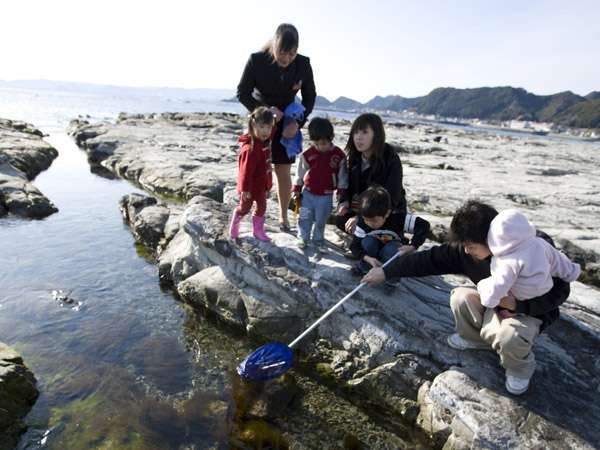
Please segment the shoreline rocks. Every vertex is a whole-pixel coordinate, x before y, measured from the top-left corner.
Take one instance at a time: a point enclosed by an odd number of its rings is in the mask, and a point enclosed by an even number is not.
[[[39,173],[47,169],[58,155],[58,151],[44,141],[42,132],[23,122],[4,119],[0,119],[0,217],[9,214],[35,219],[40,219],[48,216],[58,211],[51,201],[42,194],[31,182]]]
[[[508,444],[522,448],[591,448],[600,445],[600,428],[588,425],[600,421],[600,406],[595,399],[600,391],[600,367],[594,362],[600,338],[600,294],[594,289],[574,282],[571,297],[562,309],[564,317],[541,335],[535,346],[538,367],[529,392],[522,397],[512,397],[503,390],[504,375],[494,352],[456,351],[446,346],[445,337],[454,330],[448,299],[451,287],[465,283],[465,278],[446,276],[402,280],[392,296],[380,288],[364,289],[341,308],[300,345],[298,356],[304,364],[332,381],[366,409],[375,405],[389,423],[402,427],[411,422],[429,434],[435,447],[454,448],[505,448]],[[138,239],[154,250],[162,281],[170,281],[184,301],[208,310],[250,336],[265,340],[288,342],[359,282],[349,274],[350,261],[343,258],[337,234],[329,227],[325,235],[332,244],[321,254],[310,248],[304,252],[294,246],[294,236],[269,230],[273,243],[261,243],[253,239],[248,222],[242,224],[241,238],[233,243],[226,235],[228,218],[235,201],[236,141],[243,124],[240,117],[212,114],[121,117],[116,124],[75,124],[72,134],[103,167],[154,192],[189,200],[184,204],[134,197],[122,199],[121,206]],[[440,194],[435,191],[408,197],[436,207],[440,204],[431,200]],[[345,133],[347,123],[335,128],[338,135]],[[269,199],[268,211],[277,211],[273,200]],[[461,173],[437,168],[436,173]]]
[[[25,431],[26,427],[22,419],[29,411],[37,398],[38,392],[35,386],[36,381],[33,375],[24,364],[20,355],[13,349],[0,341],[0,437],[0,450],[8,450],[13,448],[18,442],[20,435]]]

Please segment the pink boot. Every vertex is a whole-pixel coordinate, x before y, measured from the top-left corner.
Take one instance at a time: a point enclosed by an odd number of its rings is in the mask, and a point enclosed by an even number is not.
[[[265,233],[264,226],[265,218],[258,216],[252,216],[253,228],[253,233],[256,238],[262,241],[269,241],[272,239]]]
[[[232,215],[229,228],[229,232],[231,239],[237,239],[239,235],[239,230],[240,222],[243,216],[239,214],[235,209]]]

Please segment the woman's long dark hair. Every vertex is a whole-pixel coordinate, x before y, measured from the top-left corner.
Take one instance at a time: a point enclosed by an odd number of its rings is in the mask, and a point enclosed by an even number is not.
[[[294,25],[287,23],[282,23],[277,28],[273,37],[263,46],[262,50],[268,52],[274,59],[274,50],[281,52],[288,52],[297,49],[299,45],[299,36],[298,31]]]
[[[383,168],[384,164],[383,156],[385,147],[385,132],[382,120],[377,114],[371,113],[364,113],[357,117],[351,126],[349,138],[345,149],[348,157],[349,170],[361,159],[361,153],[357,149],[354,142],[354,134],[359,130],[363,131],[368,128],[372,129],[374,134],[371,148],[373,150],[369,160],[371,166],[370,179],[375,174],[380,172]]]

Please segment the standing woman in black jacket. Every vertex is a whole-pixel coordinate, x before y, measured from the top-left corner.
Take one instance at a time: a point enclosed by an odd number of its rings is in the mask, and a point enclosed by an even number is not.
[[[251,112],[258,106],[269,106],[276,117],[277,123],[276,133],[272,142],[272,160],[277,180],[279,205],[280,209],[279,223],[281,231],[289,231],[287,212],[291,194],[291,167],[295,157],[290,158],[280,141],[282,137],[292,138],[303,125],[313,109],[316,97],[316,91],[309,58],[297,53],[299,41],[298,30],[292,24],[280,24],[273,37],[261,51],[250,55],[237,89],[238,100]],[[305,109],[304,119],[300,124],[293,121],[284,129],[282,117],[286,106],[294,102],[297,92],[301,92],[303,105]]]
[[[382,120],[377,114],[366,113],[357,117],[351,127],[348,142],[346,146],[348,165],[349,186],[342,197],[338,208],[336,224],[343,231],[353,235],[357,219],[357,213],[360,196],[366,189],[373,185],[383,186],[391,196],[393,212],[407,214],[405,192],[402,181],[403,171],[400,159],[393,147],[385,142],[385,132]]]

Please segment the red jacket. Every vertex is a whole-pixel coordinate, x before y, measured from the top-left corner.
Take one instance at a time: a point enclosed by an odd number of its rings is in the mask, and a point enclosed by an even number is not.
[[[237,189],[238,193],[245,192],[249,192],[254,195],[270,190],[272,186],[271,149],[270,140],[262,141],[258,139],[254,139],[254,145],[252,148],[252,138],[248,133],[239,138],[241,148],[238,160],[238,166],[239,170],[237,184]]]
[[[335,146],[330,150],[325,152],[321,152],[312,146],[300,155],[297,168],[296,179],[293,188],[293,192],[300,192],[303,185],[314,195],[330,195],[337,189],[338,198],[348,188],[348,180],[346,166],[346,155],[342,150]]]

